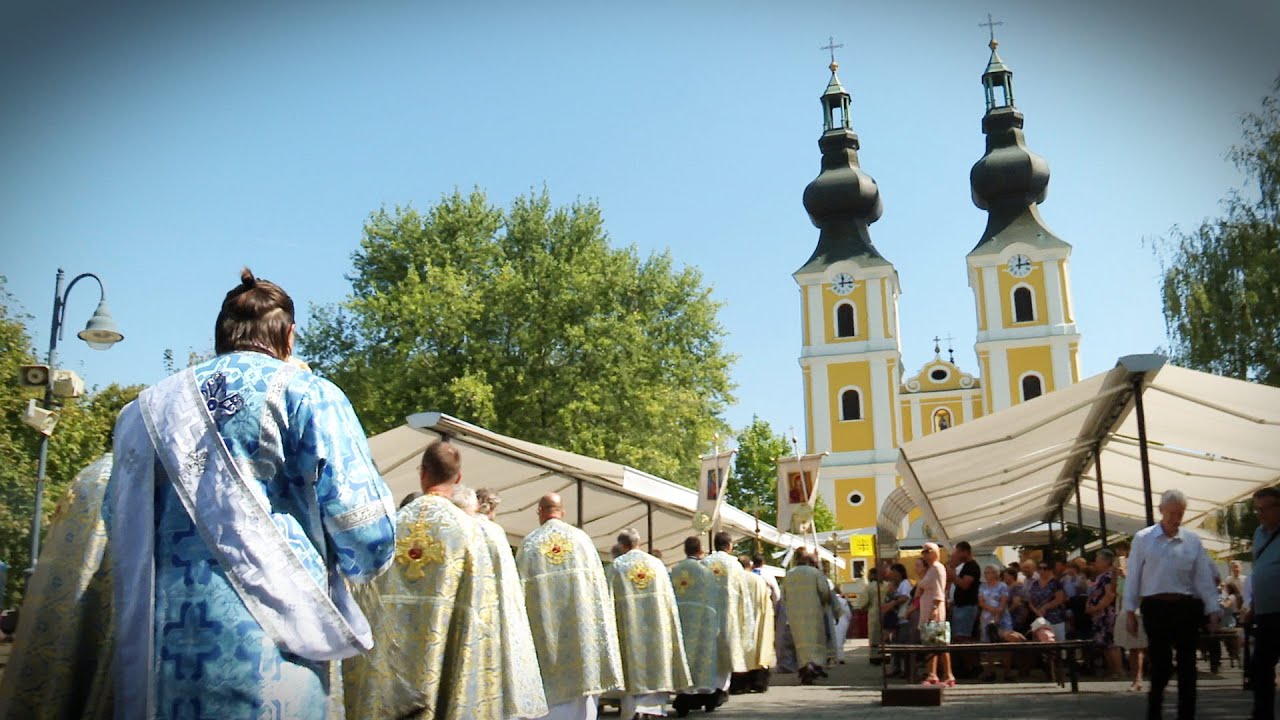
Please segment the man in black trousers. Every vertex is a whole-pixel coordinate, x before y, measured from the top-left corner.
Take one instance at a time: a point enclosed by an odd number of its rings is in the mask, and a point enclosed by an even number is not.
[[[1186,497],[1178,490],[1168,490],[1162,496],[1160,506],[1161,522],[1138,532],[1134,538],[1128,562],[1128,579],[1124,595],[1125,620],[1131,633],[1136,633],[1138,620],[1133,609],[1140,607],[1151,660],[1151,684],[1148,699],[1147,720],[1160,720],[1164,690],[1172,675],[1173,654],[1176,650],[1178,670],[1178,720],[1194,720],[1196,707],[1196,654],[1200,629],[1208,616],[1209,630],[1216,630],[1219,617],[1218,600],[1213,567],[1197,534],[1180,526],[1186,507]]]
[[[1245,618],[1246,623],[1252,622],[1255,645],[1250,664],[1246,669],[1250,676],[1250,685],[1254,695],[1253,720],[1274,720],[1275,690],[1275,668],[1280,655],[1280,543],[1273,542],[1280,531],[1280,489],[1269,487],[1256,492],[1253,497],[1254,509],[1260,524],[1253,537],[1253,572],[1251,579],[1252,594],[1250,616]]]

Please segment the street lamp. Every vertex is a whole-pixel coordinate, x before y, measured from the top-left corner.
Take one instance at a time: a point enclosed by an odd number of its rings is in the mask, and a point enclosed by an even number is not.
[[[99,284],[100,298],[97,308],[84,329],[76,334],[93,350],[106,350],[124,338],[118,329],[110,313],[105,294],[105,287],[100,278],[91,273],[82,273],[71,280],[64,289],[64,271],[60,267],[57,271],[47,364],[49,370],[43,405],[47,411],[55,408],[54,383],[57,342],[61,339],[65,322],[66,299],[73,287],[83,278],[91,278]],[[42,432],[39,446],[37,478],[31,536],[31,555],[28,575],[34,572],[39,554],[43,491],[46,478],[47,455],[50,432]]]

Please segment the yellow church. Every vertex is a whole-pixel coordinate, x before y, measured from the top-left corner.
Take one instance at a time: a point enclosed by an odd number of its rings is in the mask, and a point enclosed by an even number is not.
[[[1071,303],[1069,263],[1071,248],[1044,224],[1037,206],[1045,199],[1049,176],[1048,163],[1026,147],[1023,115],[1015,106],[1012,78],[992,39],[990,59],[982,78],[987,107],[981,122],[987,150],[970,171],[972,201],[989,215],[986,228],[965,260],[976,313],[978,373],[966,372],[935,345],[935,357],[918,370],[903,367],[898,316],[899,281],[897,269],[872,243],[870,227],[883,213],[877,184],[858,162],[859,139],[850,125],[850,95],[842,87],[833,58],[830,81],[822,97],[821,173],[804,190],[803,203],[820,236],[812,256],[793,275],[801,295],[802,349],[799,361],[803,374],[808,452],[830,451],[823,463],[818,491],[843,529],[886,526],[899,538],[918,516],[900,485],[895,465],[900,444],[1037,397],[1079,380],[1079,340]]]

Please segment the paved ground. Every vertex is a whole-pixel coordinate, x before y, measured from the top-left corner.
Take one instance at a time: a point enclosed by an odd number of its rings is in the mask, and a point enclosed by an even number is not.
[[[901,720],[944,718],[994,720],[1086,719],[1096,720],[1144,718],[1146,694],[1127,692],[1128,682],[1106,682],[1083,679],[1079,695],[1047,682],[1024,682],[1016,684],[973,683],[946,690],[942,708],[880,707],[880,668],[870,665],[865,641],[851,641],[846,665],[828,669],[831,677],[814,686],[799,686],[795,675],[776,675],[770,692],[761,695],[737,695],[710,716],[697,710],[689,715],[690,719],[729,720],[736,718],[758,720],[853,718],[891,718]],[[1251,695],[1242,691],[1240,669],[1226,667],[1216,676],[1203,672],[1198,680],[1199,700],[1197,717],[1201,720],[1243,720],[1250,715]],[[1176,686],[1171,686],[1166,698],[1166,717],[1175,717]]]

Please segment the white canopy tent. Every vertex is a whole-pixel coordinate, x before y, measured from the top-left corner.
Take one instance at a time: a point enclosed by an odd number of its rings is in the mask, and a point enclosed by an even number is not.
[[[1079,525],[1090,515],[1106,537],[1110,530],[1134,531],[1153,522],[1153,507],[1166,489],[1180,489],[1189,499],[1184,524],[1197,527],[1215,511],[1250,496],[1257,489],[1280,482],[1280,389],[1175,367],[1154,354],[1123,357],[1112,370],[1000,412],[910,442],[900,449],[898,467],[906,488],[937,535],[951,541],[966,539],[974,544],[1040,521],[1062,520],[1070,506]]]
[[[459,447],[464,485],[495,490],[501,497],[497,520],[506,530],[511,544],[516,545],[538,525],[537,502],[547,492],[560,492],[565,510],[565,521],[583,528],[592,537],[598,550],[606,556],[620,531],[634,526],[642,535],[647,548],[660,550],[668,564],[683,558],[683,540],[696,533],[691,524],[697,509],[697,492],[633,468],[504,436],[440,413],[432,412],[410,415],[406,424],[369,438],[369,444],[376,464],[397,501],[419,489],[418,465],[424,448],[444,433]],[[781,531],[726,503],[721,510],[721,527],[734,534],[760,538],[764,542],[785,547],[802,546],[804,539]],[[822,547],[818,549],[825,558],[843,566],[844,562]]]

